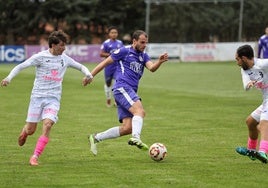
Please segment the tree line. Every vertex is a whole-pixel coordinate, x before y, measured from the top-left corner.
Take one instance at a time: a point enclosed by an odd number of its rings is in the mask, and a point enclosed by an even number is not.
[[[126,34],[131,34],[134,30],[139,29],[145,30],[146,10],[146,4],[144,0],[78,0],[74,1],[70,0],[7,0],[9,1],[0,0],[0,44],[36,44],[40,43],[45,39],[51,31],[61,29],[70,35],[70,43],[91,44],[100,43],[105,39],[107,28],[112,25],[117,26],[121,37]],[[149,42],[158,43],[210,42],[230,42],[237,41],[238,37],[240,2],[219,2],[215,1],[214,3],[164,3],[162,4],[152,3],[150,9]],[[264,0],[244,0],[242,30],[242,37],[244,41],[256,41],[264,32],[264,30],[268,23],[268,1]]]

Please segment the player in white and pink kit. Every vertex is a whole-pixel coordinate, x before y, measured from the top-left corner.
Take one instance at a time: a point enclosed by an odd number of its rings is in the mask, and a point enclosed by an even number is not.
[[[34,152],[30,159],[29,163],[34,166],[38,165],[38,158],[42,153],[46,146],[49,140],[49,134],[52,127],[58,120],[58,114],[60,107],[60,102],[62,91],[62,81],[67,68],[71,67],[80,71],[85,75],[81,83],[85,86],[91,82],[93,77],[89,70],[83,65],[77,62],[62,52],[65,50],[65,45],[67,41],[67,35],[61,31],[53,31],[48,38],[49,49],[34,55],[22,63],[14,67],[6,78],[1,81],[1,86],[7,86],[18,73],[24,69],[31,66],[35,66],[36,68],[35,78],[33,87],[25,126],[23,128],[18,140],[18,144],[22,147],[25,143],[28,135],[32,135],[36,130],[38,122],[42,121],[43,123],[42,135],[38,138]]]
[[[268,149],[268,59],[262,59],[254,58],[254,54],[253,49],[250,45],[243,45],[238,48],[236,53],[236,57],[237,65],[241,67],[241,71],[244,88],[245,90],[249,90],[250,88],[254,87],[261,90],[263,95],[263,100],[262,104],[247,117],[246,124],[247,124],[249,133],[248,138],[247,148],[243,147],[237,147],[236,150],[239,154],[243,155],[248,156],[253,160],[258,159],[264,163],[267,163],[268,159],[267,157]],[[260,143],[258,152],[255,150],[257,149],[259,132],[260,132]]]

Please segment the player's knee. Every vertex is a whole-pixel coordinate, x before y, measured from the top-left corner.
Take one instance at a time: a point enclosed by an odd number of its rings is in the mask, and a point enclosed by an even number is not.
[[[145,117],[146,113],[144,109],[140,109],[138,114],[143,118]]]
[[[36,129],[32,127],[29,127],[25,129],[25,132],[29,135],[35,134],[34,133]]]
[[[132,130],[131,126],[121,126],[120,129],[120,135],[122,136],[127,135],[132,133]]]
[[[43,124],[44,129],[49,130],[50,130],[54,123],[53,121],[47,120],[49,121],[44,121]]]
[[[25,132],[29,135],[35,134],[33,133],[36,131],[37,123],[27,123],[25,127],[24,128]]]
[[[144,109],[143,111],[142,114],[143,112],[143,117],[145,117],[146,113]]]
[[[246,119],[246,123],[249,129],[256,129],[258,124],[258,122],[250,116],[249,115]]]
[[[250,116],[248,116],[245,121],[245,123],[249,126],[251,123],[252,125],[252,117]]]

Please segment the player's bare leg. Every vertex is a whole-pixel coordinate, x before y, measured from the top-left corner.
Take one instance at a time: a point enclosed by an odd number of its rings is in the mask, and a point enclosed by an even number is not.
[[[248,127],[248,141],[247,148],[249,149],[256,150],[258,143],[258,137],[259,133],[258,126],[259,122],[257,122],[251,115],[247,117],[246,122],[246,123]]]
[[[36,146],[34,152],[29,161],[30,165],[33,166],[37,166],[38,164],[38,159],[39,157],[43,152],[45,148],[49,141],[49,134],[51,129],[54,124],[54,122],[52,120],[48,119],[44,119],[43,121],[43,125],[42,134],[37,141]]]
[[[31,135],[36,131],[37,123],[27,122],[25,126],[23,128],[19,136],[18,140],[18,144],[19,146],[23,146],[25,143],[28,136],[29,135]]]

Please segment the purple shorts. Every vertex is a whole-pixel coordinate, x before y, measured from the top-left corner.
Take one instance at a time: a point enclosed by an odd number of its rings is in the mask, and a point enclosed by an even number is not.
[[[114,98],[117,104],[117,108],[118,114],[119,122],[122,123],[122,120],[127,117],[133,117],[133,114],[129,112],[128,108],[129,109],[137,100],[140,100],[139,96],[136,93],[132,88],[128,87],[121,87],[113,89]]]

